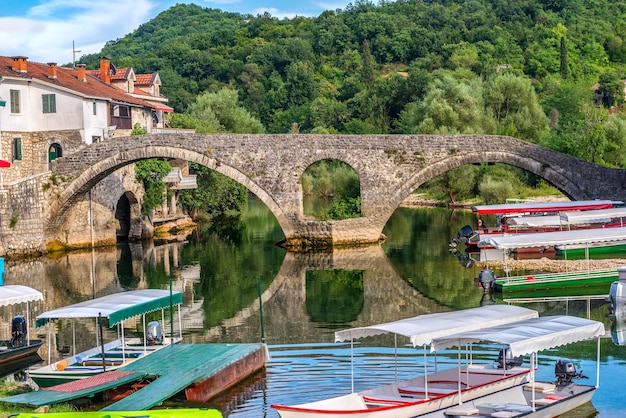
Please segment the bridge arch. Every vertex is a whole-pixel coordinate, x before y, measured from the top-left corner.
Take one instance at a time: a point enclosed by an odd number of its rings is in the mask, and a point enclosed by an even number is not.
[[[285,217],[281,209],[267,192],[248,177],[235,168],[224,164],[217,159],[194,151],[177,148],[154,146],[147,148],[136,148],[101,160],[92,165],[71,182],[70,186],[65,189],[56,199],[57,205],[51,205],[51,215],[47,225],[48,231],[53,231],[63,222],[72,205],[99,182],[114,172],[123,167],[142,160],[157,158],[165,158],[180,159],[200,164],[216,171],[244,185],[262,201],[267,205],[278,221],[284,231],[290,231],[290,225],[284,223]]]

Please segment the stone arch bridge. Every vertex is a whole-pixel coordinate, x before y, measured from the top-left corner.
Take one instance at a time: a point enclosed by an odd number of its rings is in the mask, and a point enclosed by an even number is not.
[[[475,135],[261,135],[150,134],[109,140],[89,146],[55,161],[51,169],[63,182],[48,207],[45,221],[46,235],[51,236],[64,221],[73,204],[79,200],[102,179],[124,166],[143,159],[156,158],[175,158],[199,163],[231,178],[245,186],[265,203],[276,217],[286,237],[286,246],[299,247],[366,244],[379,241],[385,224],[394,211],[409,194],[425,182],[449,170],[466,164],[487,163],[502,163],[522,168],[543,178],[573,200],[602,198],[620,200],[626,199],[626,170],[609,169],[511,137]],[[363,217],[338,221],[320,221],[304,216],[302,192],[300,181],[303,173],[310,165],[324,159],[337,159],[349,164],[360,177]]]

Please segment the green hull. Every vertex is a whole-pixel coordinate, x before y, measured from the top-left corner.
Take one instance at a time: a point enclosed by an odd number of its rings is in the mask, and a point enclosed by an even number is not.
[[[545,274],[532,276],[515,277],[506,279],[496,279],[496,290],[509,297],[513,295],[517,296],[540,297],[559,295],[564,296],[590,295],[608,293],[611,283],[618,280],[618,274],[617,270],[609,270],[609,271],[566,273]]]
[[[111,418],[137,417],[152,418],[184,418],[188,417],[211,418],[221,418],[223,417],[220,411],[213,409],[194,409],[167,409],[157,410],[135,411],[112,411],[106,412],[102,411],[90,412],[77,412],[43,413],[34,413],[32,412],[26,413],[13,414],[9,417],[20,418]]]
[[[591,247],[588,249],[589,253],[589,256],[600,255],[613,255],[619,258],[623,257],[626,253],[626,244],[624,245],[612,245]],[[585,248],[576,248],[572,249],[564,249],[566,250],[558,249],[556,250],[556,254],[563,258],[567,257],[567,259],[584,259],[587,257]]]

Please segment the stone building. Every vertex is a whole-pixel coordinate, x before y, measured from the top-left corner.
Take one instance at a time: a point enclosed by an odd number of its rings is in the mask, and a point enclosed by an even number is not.
[[[85,146],[112,138],[129,136],[137,123],[149,133],[167,131],[164,114],[173,112],[173,108],[167,106],[167,99],[160,92],[161,82],[158,73],[136,75],[131,67],[117,70],[107,57],[101,57],[99,70],[87,70],[83,63],[74,68],[61,67],[54,63],[40,63],[29,61],[26,56],[0,57],[0,160],[6,162],[0,172],[0,193],[9,186],[37,176],[48,176],[47,183],[54,189],[54,174],[49,171],[51,161],[72,153]],[[146,236],[145,225],[140,212],[143,187],[135,181],[134,166],[130,165],[114,172],[95,187],[83,201],[78,203],[64,230],[61,246],[72,247],[114,243],[118,239],[139,239]],[[186,162],[178,161],[177,173],[186,173]],[[164,210],[176,212],[176,202],[171,202]],[[93,223],[96,237],[90,227]]]

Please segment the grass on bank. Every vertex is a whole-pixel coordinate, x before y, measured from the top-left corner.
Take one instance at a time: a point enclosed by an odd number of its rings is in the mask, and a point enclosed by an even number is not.
[[[18,383],[9,382],[5,379],[0,382],[0,398],[3,398],[20,394],[32,391],[31,387],[27,385]],[[6,403],[0,403],[0,418],[5,418],[12,414],[21,413],[33,413],[34,409],[31,407],[11,405]],[[48,412],[74,412],[78,410],[70,404],[61,404],[50,407]]]

